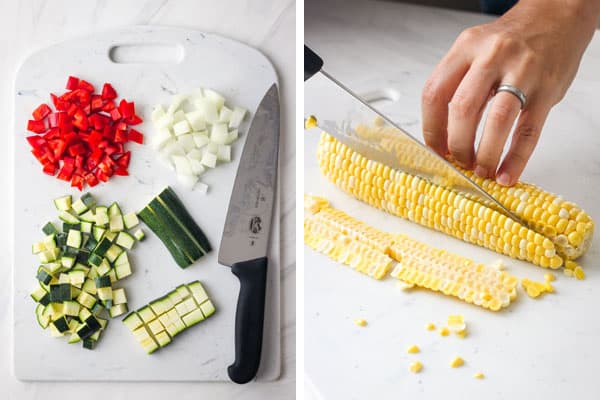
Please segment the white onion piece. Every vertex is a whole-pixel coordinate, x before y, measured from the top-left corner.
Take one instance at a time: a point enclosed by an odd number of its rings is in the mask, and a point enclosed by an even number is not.
[[[177,94],[172,97],[172,99],[171,104],[167,110],[167,114],[172,115],[178,110],[179,110],[183,103],[187,100],[187,96],[181,94]]]
[[[210,140],[206,132],[194,132],[192,134],[195,144],[197,148],[201,148],[207,145],[210,141]]]
[[[191,127],[187,120],[184,119],[174,124],[173,125],[173,131],[176,136],[178,136],[191,132]]]
[[[203,155],[203,151],[199,149],[196,148],[187,153],[186,156],[190,159],[194,159],[198,161],[199,161],[202,159]]]
[[[170,130],[168,128],[164,127],[164,128],[159,129],[157,133],[153,136],[152,135],[151,145],[153,149],[158,150],[160,149],[172,138]]]
[[[218,144],[224,144],[227,142],[228,136],[228,132],[227,125],[223,123],[218,123],[213,125],[211,130],[210,141],[215,143]]]
[[[203,174],[204,173],[206,169],[203,165],[199,159],[193,158],[188,155],[188,160],[193,174],[197,176],[199,176]]]
[[[171,158],[175,167],[176,171],[178,175],[194,175],[189,161],[186,156],[176,155],[172,155]]]
[[[206,129],[206,125],[205,121],[201,112],[197,111],[191,111],[193,112],[186,113],[185,116],[186,119],[189,123],[194,131],[202,131]]]
[[[204,183],[199,181],[196,185],[195,188],[197,191],[203,194],[206,194],[208,190],[208,185]]]
[[[211,168],[215,168],[216,167],[217,157],[216,155],[207,151],[208,152],[205,152],[201,161],[202,164],[206,166]]]
[[[238,129],[233,129],[228,133],[228,137],[226,143],[224,143],[229,145],[238,139]]]
[[[243,120],[247,111],[246,109],[239,107],[235,106],[230,117],[229,124],[229,128],[238,128]]]
[[[219,116],[219,122],[227,124],[229,123],[232,114],[232,110],[225,106],[223,106],[220,111]]]
[[[177,177],[178,181],[186,188],[190,190],[192,190],[194,187],[198,182],[198,176],[192,175],[182,175],[178,174]]]
[[[178,110],[172,115],[173,121],[173,123],[177,123],[177,122],[185,120],[185,114],[182,110]]]
[[[206,152],[216,155],[218,151],[218,144],[217,144],[213,142],[209,142],[205,148],[203,149],[205,153]]]
[[[187,153],[196,148],[196,146],[192,134],[187,134],[178,137],[178,143],[182,146],[183,150]]]
[[[212,124],[218,122],[218,111],[215,104],[210,100],[206,98],[201,98],[195,100],[194,104],[199,112],[201,113],[203,119],[207,122]]]
[[[152,121],[155,123],[160,119],[165,116],[165,112],[162,106],[160,105],[159,105],[154,108],[154,109],[151,116]]]
[[[223,106],[225,102],[225,98],[219,93],[211,89],[204,89],[204,90],[203,94],[205,98],[212,102],[216,107],[218,112]]]
[[[217,160],[226,162],[230,162],[231,160],[231,146],[227,145],[219,145],[218,147],[217,156]]]

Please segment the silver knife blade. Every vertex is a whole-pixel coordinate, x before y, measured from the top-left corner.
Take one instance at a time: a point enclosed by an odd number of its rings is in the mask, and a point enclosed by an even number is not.
[[[369,104],[321,68],[321,72],[327,79],[323,80],[326,87],[319,86],[319,94],[327,96],[333,102],[340,103],[345,115],[336,114],[331,118],[322,119],[324,109],[318,111],[318,124],[320,128],[368,159],[373,160],[397,170],[421,177],[436,184],[459,192],[477,200],[517,221],[522,222],[522,220],[448,161],[426,146],[397,124]]]
[[[247,134],[248,135],[240,160],[231,196],[218,255],[218,262],[223,265],[230,266],[237,262],[252,260],[267,255],[277,178],[280,121],[278,88],[275,82],[265,94],[256,111]]]

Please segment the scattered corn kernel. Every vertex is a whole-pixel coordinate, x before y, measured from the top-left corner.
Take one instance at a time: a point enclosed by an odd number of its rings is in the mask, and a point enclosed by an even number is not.
[[[449,329],[451,333],[457,333],[465,330],[466,329],[466,325],[464,321],[464,316],[462,315],[449,315],[447,320],[447,324]]]
[[[365,327],[367,325],[367,321],[364,319],[355,319],[354,321],[355,325],[362,327]]]
[[[436,325],[433,323],[427,323],[425,327],[428,331],[432,331],[436,329]]]
[[[411,345],[411,346],[407,348],[407,353],[412,353],[410,354],[418,353],[420,352],[420,348],[416,345]]]
[[[554,288],[550,283],[550,281],[546,280],[543,282],[538,282],[525,278],[523,278],[521,282],[523,288],[526,292],[528,296],[532,298],[536,298],[545,293],[550,293],[554,292]]]
[[[439,330],[440,337],[441,336],[448,336],[450,333],[449,329],[446,327],[441,327]]]
[[[456,357],[451,361],[450,365],[452,368],[456,368],[461,366],[464,365],[464,360],[460,357]]]
[[[503,271],[507,268],[506,267],[503,260],[501,259],[497,259],[497,260],[493,262],[490,266],[495,269],[499,271]]]
[[[582,280],[585,279],[585,274],[583,269],[579,266],[578,266],[573,270],[573,274],[578,280]]]
[[[574,276],[573,271],[574,270],[568,269],[565,268],[563,271],[563,273],[565,276],[572,277]]]
[[[554,274],[550,273],[546,273],[545,275],[544,273],[544,280],[547,282],[551,282],[555,280],[556,278]]]
[[[567,260],[565,263],[565,268],[569,270],[574,270],[578,265],[577,263],[571,260]]]
[[[456,333],[456,336],[462,339],[466,337],[468,335],[468,331],[466,330],[467,329],[460,331]]]
[[[417,361],[412,363],[411,363],[409,367],[409,371],[413,373],[418,373],[422,370],[423,366],[423,365],[421,362]]]
[[[398,288],[405,291],[410,289],[414,288],[414,284],[412,283],[406,282],[402,280],[398,280],[397,284]]]
[[[485,375],[481,372],[478,372],[473,375],[473,377],[476,379],[484,379]]]
[[[311,115],[305,120],[305,129],[309,129],[317,127],[317,120],[315,116]]]

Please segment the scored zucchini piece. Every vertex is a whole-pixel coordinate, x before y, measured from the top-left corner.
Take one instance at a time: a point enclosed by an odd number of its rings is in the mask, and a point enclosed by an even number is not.
[[[123,322],[130,331],[133,331],[138,328],[144,323],[140,317],[138,316],[137,312],[134,311],[126,316],[123,320]]]
[[[206,301],[200,305],[200,309],[206,318],[207,318],[214,314],[215,310],[215,308],[211,300]]]
[[[72,199],[71,195],[67,195],[54,199],[54,204],[57,210],[62,211],[66,211],[70,209],[72,203]]]
[[[183,316],[182,319],[186,327],[190,327],[204,320],[205,318],[201,310],[200,309],[196,309]]]

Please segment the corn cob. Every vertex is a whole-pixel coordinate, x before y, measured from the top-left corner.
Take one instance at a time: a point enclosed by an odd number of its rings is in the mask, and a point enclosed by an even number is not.
[[[590,246],[594,225],[590,217],[574,204],[527,183],[520,183],[510,188],[502,187],[492,180],[475,177],[470,171],[463,171],[529,225],[525,226],[513,220],[477,201],[457,192],[404,172],[397,171],[362,156],[324,132],[321,136],[317,154],[321,171],[328,179],[355,197],[373,206],[409,220],[517,259],[525,260],[543,267],[556,269],[563,265],[564,261],[574,259],[583,254]]]
[[[516,296],[517,278],[497,269],[479,264],[470,259],[449,253],[443,250],[433,248],[403,235],[386,233],[357,220],[341,211],[330,207],[324,199],[305,196],[305,210],[309,210],[304,220],[304,240],[308,246],[377,279],[383,279],[393,266],[393,260],[398,262],[390,275],[402,281],[459,298],[467,302],[495,311],[507,306]]]

